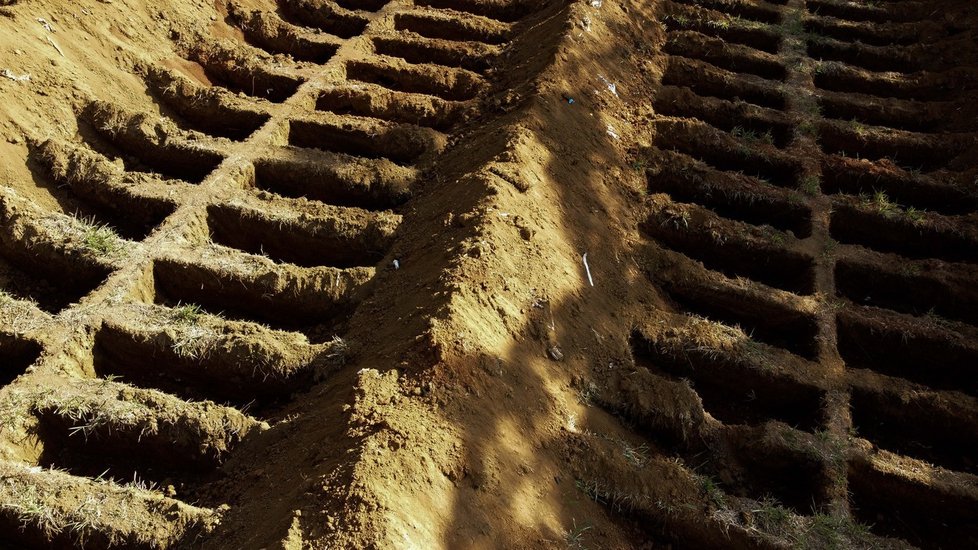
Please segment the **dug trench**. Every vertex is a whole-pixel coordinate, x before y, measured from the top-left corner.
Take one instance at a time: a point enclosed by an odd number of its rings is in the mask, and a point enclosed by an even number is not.
[[[897,120],[908,98],[965,106],[976,59],[963,57],[956,68],[884,79],[869,70],[887,53],[859,65],[855,45],[827,65],[812,57],[821,28],[838,41],[854,40],[840,30],[858,26],[859,36],[906,36],[917,22],[929,40],[975,41],[960,21],[978,21],[970,4],[956,1],[852,3],[785,1],[495,3],[482,0],[395,2],[285,0],[219,11],[220,36],[244,36],[232,45],[174,48],[201,65],[208,79],[141,69],[166,121],[144,103],[120,107],[83,101],[71,146],[37,142],[38,179],[69,183],[60,193],[89,207],[99,225],[80,226],[38,200],[5,193],[3,222],[12,229],[0,252],[14,269],[38,269],[37,242],[46,263],[79,279],[47,277],[66,294],[51,308],[26,300],[45,288],[6,287],[0,353],[14,372],[0,395],[4,413],[2,538],[30,545],[160,547],[461,547],[606,548],[967,547],[978,543],[976,451],[978,408],[967,357],[972,357],[975,201],[972,128]],[[861,81],[875,102],[895,105],[884,118],[845,103],[846,87]],[[298,35],[331,44],[294,66],[270,55],[289,53]],[[271,77],[259,87],[227,69],[241,55],[253,56],[241,66]],[[97,228],[121,220],[138,229],[104,245]],[[114,196],[156,205],[156,215],[111,208]],[[959,82],[962,98],[932,95],[942,82]],[[234,128],[222,135],[213,115],[231,109]],[[54,484],[61,498],[41,497]]]

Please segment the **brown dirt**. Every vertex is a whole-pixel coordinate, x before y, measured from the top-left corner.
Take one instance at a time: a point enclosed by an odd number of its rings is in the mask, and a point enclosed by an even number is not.
[[[630,1],[415,0],[13,1],[0,4],[0,216],[0,546],[39,548],[964,548],[978,546],[978,266],[978,9],[966,0],[664,0]]]

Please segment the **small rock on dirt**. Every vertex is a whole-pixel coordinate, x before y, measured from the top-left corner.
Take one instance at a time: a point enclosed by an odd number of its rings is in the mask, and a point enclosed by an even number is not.
[[[564,356],[561,350],[558,346],[555,345],[550,347],[547,351],[548,351],[548,356],[554,361],[558,362],[562,360]]]

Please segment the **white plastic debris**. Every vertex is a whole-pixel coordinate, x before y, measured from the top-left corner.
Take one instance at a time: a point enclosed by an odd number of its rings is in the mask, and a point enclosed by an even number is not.
[[[584,253],[583,258],[583,264],[585,268],[589,284],[593,287],[594,285],[592,277],[587,260],[587,253]]]
[[[619,135],[616,131],[611,124],[607,124],[606,131],[608,135],[617,140],[621,138]]]
[[[48,36],[45,36],[46,40],[53,46],[62,57],[65,57],[65,55],[61,48]]]
[[[615,97],[619,97],[618,95],[617,88],[615,83],[611,82],[603,75],[599,74],[598,76],[601,81],[605,84],[607,88]]]
[[[590,2],[590,6],[596,8],[601,8],[603,4],[603,0],[591,0]]]
[[[398,270],[400,266],[399,260],[395,259],[394,259],[392,263],[393,266],[395,270]]]
[[[26,73],[21,75],[17,75],[8,69],[2,69],[0,72],[0,76],[7,78],[14,81],[30,81],[31,75]]]

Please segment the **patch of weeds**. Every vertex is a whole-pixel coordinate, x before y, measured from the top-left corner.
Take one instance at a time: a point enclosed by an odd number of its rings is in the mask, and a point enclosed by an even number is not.
[[[801,38],[807,35],[805,30],[802,18],[800,13],[794,13],[781,23],[774,28],[786,38]]]
[[[796,128],[796,134],[802,136],[814,137],[818,135],[818,130],[816,124],[811,120],[803,120]],[[817,104],[813,103],[812,105],[815,105],[817,108]]]
[[[847,307],[847,301],[844,299],[836,297],[828,297],[824,303],[826,308],[831,311],[836,312],[840,311]]]
[[[16,514],[23,525],[33,524],[49,539],[62,530],[63,525],[59,518],[55,516],[54,511],[44,502],[43,497],[32,484],[13,488],[17,493],[7,502],[0,504],[0,509],[6,509]]]
[[[710,230],[710,235],[713,240],[716,244],[721,246],[725,244],[727,237],[721,232],[715,229]]]
[[[891,201],[885,192],[881,191],[877,191],[870,197],[864,199],[868,206],[869,206],[885,217],[889,218],[901,212],[900,206]]]
[[[765,231],[766,235],[773,244],[779,245],[783,245],[787,242],[787,237],[785,233],[774,228],[770,228]]]
[[[777,535],[784,533],[787,529],[792,516],[791,511],[782,506],[777,500],[771,497],[767,497],[759,503],[759,508],[752,511],[760,528],[766,532]]]
[[[866,137],[870,131],[870,127],[854,118],[846,123],[850,130],[851,130],[857,135],[861,137]]]
[[[804,60],[798,60],[792,65],[792,69],[797,72],[803,74],[811,74],[813,70],[812,65],[808,63]]]
[[[812,33],[808,33],[805,35],[809,44],[810,45],[824,45],[832,43],[829,38],[818,34]]]
[[[700,487],[707,497],[716,507],[720,508],[725,507],[726,503],[725,496],[719,485],[712,477],[704,475],[700,475],[699,478]]]
[[[838,548],[842,540],[842,535],[839,531],[840,523],[839,519],[833,517],[827,514],[817,514],[812,519],[812,524],[806,539],[810,541],[813,536],[820,542],[825,544],[827,548]]]
[[[590,406],[594,403],[595,398],[598,394],[598,388],[593,381],[588,381],[583,387],[578,390],[578,400],[581,405]]]
[[[739,153],[745,160],[749,160],[754,158],[755,154],[753,150],[750,146],[744,144],[740,144],[733,149]]]
[[[812,519],[811,523],[803,538],[803,548],[827,548],[831,549],[844,548],[850,548],[864,545],[870,539],[870,532],[867,526],[855,522],[850,518],[838,517],[823,513],[817,513]]]
[[[814,74],[821,75],[830,75],[840,73],[844,68],[844,64],[832,61],[819,61]]]
[[[645,444],[634,446],[630,444],[626,441],[622,440],[621,443],[623,455],[626,460],[632,465],[639,468],[644,466],[648,461],[648,455],[649,447]]]
[[[203,311],[200,305],[194,304],[187,304],[185,305],[178,305],[178,307],[173,310],[173,317],[176,322],[186,324],[191,324],[196,325]]]
[[[925,221],[924,211],[911,206],[904,210],[904,215],[915,225],[922,225]]]
[[[668,218],[662,223],[665,224],[671,222],[676,229],[689,229],[690,214],[686,210],[681,210],[677,212],[667,212]]]
[[[765,143],[772,146],[774,142],[773,133],[769,130],[762,133],[736,125],[730,132],[733,137],[754,143]]]
[[[120,132],[127,127],[130,121],[119,109],[109,109],[107,113],[103,111],[101,114],[103,115],[97,122],[98,126],[103,130],[115,134]]]
[[[795,451],[801,450],[802,444],[799,434],[794,429],[786,428],[779,431],[782,440],[787,447]]]
[[[578,489],[595,502],[609,507],[616,512],[620,512],[633,510],[643,504],[647,503],[646,499],[641,495],[627,492],[609,485],[606,486],[597,480],[586,482],[582,480],[577,480],[576,485]]]
[[[903,169],[913,177],[920,179],[923,175],[923,168],[919,166],[915,167],[911,166],[908,166]]]
[[[844,476],[846,471],[847,442],[844,437],[837,436],[828,430],[818,430],[813,432],[821,447],[819,453],[821,458],[825,459],[832,464],[835,470]]]
[[[670,516],[674,515],[678,512],[679,508],[671,502],[667,501],[657,500],[656,503],[657,508],[661,510]]]
[[[127,483],[124,487],[141,491],[153,491],[157,488],[158,484],[157,482],[140,479],[136,473],[134,473],[132,481]]]
[[[763,345],[754,340],[749,338],[745,338],[739,342],[743,356],[755,365],[760,368],[767,371],[773,370],[774,366],[769,360],[769,357]]]
[[[759,30],[768,29],[768,25],[760,22],[742,18],[739,16],[734,16],[732,19],[733,23],[742,28],[754,30]]]
[[[569,549],[585,549],[586,547],[584,543],[584,535],[588,530],[592,529],[592,526],[588,524],[584,524],[579,527],[576,523],[576,519],[573,522],[573,528],[565,534],[565,541]]]
[[[806,98],[799,106],[800,110],[811,117],[822,118],[822,106],[818,101],[812,98]]]
[[[733,137],[741,139],[750,140],[756,139],[757,135],[754,131],[744,128],[740,126],[735,126],[731,129],[730,133]]]
[[[88,220],[81,220],[85,227],[82,239],[83,246],[88,249],[100,255],[112,255],[122,250],[122,238],[109,226],[104,224],[100,225]]]
[[[217,333],[212,329],[199,326],[195,324],[187,324],[184,330],[179,331],[174,340],[172,346],[173,351],[180,356],[196,360],[203,359],[209,353],[210,349],[217,337]]]
[[[107,374],[102,376],[101,376],[99,380],[103,387],[122,380],[122,376],[113,374]]]
[[[957,328],[953,322],[945,318],[932,307],[923,315],[923,318],[943,328],[957,332]]]
[[[711,19],[706,21],[706,26],[715,29],[721,30],[725,30],[730,28],[730,21],[721,19],[717,19],[715,20]]]
[[[674,15],[670,14],[663,19],[666,21],[671,21],[675,23],[680,26],[684,27],[690,25],[690,19],[683,15]]]
[[[821,180],[818,176],[811,174],[801,177],[799,183],[799,189],[808,196],[817,196],[820,191]]]

